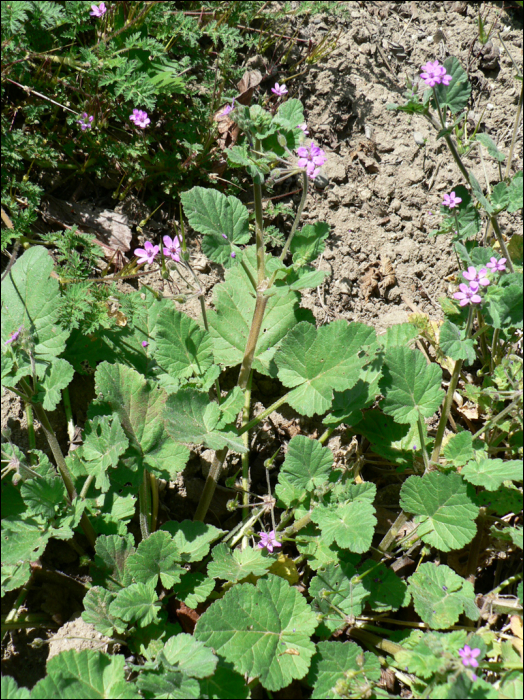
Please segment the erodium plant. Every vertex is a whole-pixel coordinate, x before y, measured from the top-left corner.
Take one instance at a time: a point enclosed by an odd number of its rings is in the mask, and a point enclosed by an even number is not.
[[[225,281],[214,288],[212,311],[206,308],[203,287],[191,262],[185,229],[135,251],[143,268],[160,259],[166,272],[176,269],[200,300],[202,313],[198,322],[146,286],[128,296],[126,326],[81,337],[59,321],[60,289],[46,248],[33,246],[12,266],[2,288],[2,382],[35,411],[55,461],[36,449],[24,454],[5,434],[3,546],[3,592],[28,586],[32,565],[52,538],[71,540],[91,558],[92,582],[84,598],[83,620],[129,649],[131,660],[90,650],[60,654],[48,663],[48,676],[37,684],[38,697],[51,697],[57,686],[80,698],[88,682],[102,695],[124,693],[147,697],[248,697],[256,684],[273,693],[301,678],[313,698],[388,697],[377,685],[384,665],[418,697],[514,697],[521,656],[489,627],[480,627],[474,584],[482,544],[489,540],[492,550],[522,545],[522,530],[503,519],[520,508],[522,440],[522,359],[515,349],[522,327],[522,247],[505,245],[496,215],[522,207],[522,173],[495,186],[488,198],[464,165],[466,186],[458,184],[442,203],[442,232],[452,232],[464,272],[458,274],[463,296],[441,300],[446,319],[436,335],[428,325],[400,324],[378,338],[373,327],[340,319],[317,328],[312,313],[300,306],[301,291],[321,284],[326,274],[313,265],[324,249],[330,226],[322,222],[299,226],[311,179],[327,157],[309,138],[300,100],[286,99],[272,113],[259,106],[232,105],[228,112],[245,135],[228,153],[230,165],[245,168],[253,180],[255,228],[253,245],[248,209],[238,198],[198,186],[181,194],[184,217],[208,259],[225,267]],[[284,404],[326,426],[318,440],[301,433],[290,440],[276,470],[277,451],[264,462],[277,485],[258,502],[251,499],[250,454],[265,419]],[[376,484],[366,479],[364,456],[338,465],[326,441],[335,430],[363,436],[397,485],[397,518],[382,537],[377,537]],[[89,408],[81,445],[65,457],[47,416],[85,362],[94,369],[96,397]],[[188,463],[191,446],[204,446],[215,453],[193,520],[159,520],[159,480],[174,481]],[[428,115],[456,154],[450,131],[431,114],[431,100],[441,119],[461,109],[470,95],[467,77],[456,59],[448,60],[441,71],[436,63],[424,67],[433,84],[421,99],[412,92],[403,110]],[[282,252],[274,256],[266,247],[262,202],[264,182],[295,175],[301,180],[302,195]],[[228,532],[207,517],[215,489],[233,453],[241,455],[239,519]],[[475,433],[452,420],[450,409],[464,367],[479,380],[462,386],[465,397],[483,406],[484,418]],[[273,382],[277,399],[255,415],[251,401],[253,377]],[[199,612],[196,627],[182,630],[170,615],[173,597]],[[404,576],[390,566],[394,550],[419,560]],[[475,241],[486,216],[500,247],[480,247]],[[468,547],[467,571],[455,572],[453,552]],[[236,387],[223,391],[224,370],[238,368]],[[498,159],[496,144],[478,134],[476,140]],[[422,561],[432,551],[448,557],[446,565]],[[395,611],[413,605],[396,633]],[[492,591],[492,606],[499,591],[519,581],[518,573]],[[137,501],[140,532],[130,529]],[[428,423],[437,417],[437,432],[428,432]],[[443,366],[451,376],[443,391]],[[359,641],[335,641],[344,633]],[[284,86],[276,86],[278,98],[285,97]]]

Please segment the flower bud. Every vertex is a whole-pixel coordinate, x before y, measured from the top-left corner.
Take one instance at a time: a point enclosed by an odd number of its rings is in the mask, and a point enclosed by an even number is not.
[[[278,133],[277,138],[278,142],[281,147],[286,147],[287,145],[287,140],[285,136],[281,133]]]

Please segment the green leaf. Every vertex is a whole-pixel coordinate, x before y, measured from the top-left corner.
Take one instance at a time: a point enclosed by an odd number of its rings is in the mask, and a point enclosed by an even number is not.
[[[328,545],[335,541],[343,549],[359,553],[367,552],[370,547],[376,523],[375,510],[372,504],[366,500],[355,500],[355,501],[334,506],[316,506],[311,515],[311,519],[320,526],[323,538]]]
[[[522,274],[514,276],[515,283],[511,283],[507,286],[494,286],[489,288],[485,298],[485,302],[483,309],[486,321],[496,329],[522,328],[523,324],[523,291]]]
[[[465,630],[459,630],[449,633],[427,632],[418,640],[413,648],[402,649],[395,654],[395,661],[401,668],[424,679],[429,679],[436,674],[446,675],[451,657],[458,657],[458,650],[465,645],[467,637]],[[412,641],[411,637],[407,643],[411,645]]]
[[[200,328],[194,320],[176,310],[172,305],[164,309],[158,316],[156,337],[157,347],[155,358],[162,371],[177,379],[190,377],[194,375],[200,377],[213,365],[212,339],[205,329]]]
[[[375,331],[366,325],[338,320],[318,329],[307,323],[299,323],[289,332],[280,345],[280,350],[274,358],[280,380],[287,387],[295,388],[288,395],[288,402],[295,410],[308,416],[325,413],[331,406],[334,389],[341,391],[351,388],[358,380],[360,371],[366,363],[370,361],[376,352]]]
[[[296,539],[296,544],[300,553],[304,555],[310,567],[315,571],[332,563],[337,563],[341,560],[346,560],[355,565],[360,558],[358,554],[352,554],[345,552],[334,542],[328,545],[323,538],[319,528],[312,523],[310,523],[298,533]]]
[[[114,600],[109,607],[109,612],[127,622],[137,622],[143,627],[158,619],[159,608],[157,595],[154,589],[154,585],[139,583],[133,583],[117,593]]]
[[[375,611],[380,612],[397,609],[409,606],[409,595],[407,587],[403,580],[398,577],[393,571],[381,563],[377,565],[377,563],[371,560],[367,560],[359,569],[359,573],[364,587],[368,592],[368,597],[365,602]]]
[[[350,426],[358,424],[362,419],[362,410],[371,406],[380,392],[379,383],[382,376],[382,359],[379,355],[368,365],[361,370],[357,383],[351,388],[342,392],[335,391],[331,412],[322,420],[325,425],[336,427],[341,423],[345,423]]]
[[[215,402],[210,402],[208,393],[198,391],[194,389],[183,389],[167,398],[164,417],[168,434],[175,440],[185,443],[203,444],[212,449],[217,450],[226,446],[230,449],[241,453],[248,452],[237,432],[219,430],[218,426],[221,418],[221,411],[219,405]]]
[[[246,207],[234,196],[227,196],[216,190],[199,187],[195,187],[180,195],[186,217],[193,229],[205,235],[202,245],[210,259],[227,267],[234,265],[231,256],[231,244],[240,245],[247,244],[250,238],[249,225],[249,213]]]
[[[300,435],[292,437],[288,445],[286,457],[280,471],[280,475],[285,475],[296,488],[306,491],[312,491],[326,483],[333,466],[333,455],[329,447],[322,447],[319,442]]]
[[[393,416],[399,423],[410,423],[416,421],[419,415],[426,417],[431,417],[442,403],[444,392],[440,387],[442,380],[442,371],[436,363],[427,364],[425,357],[419,350],[412,350],[406,347],[393,347],[386,352],[383,368],[383,376],[380,384],[381,390],[385,397],[381,404],[382,411],[387,414]]]
[[[53,534],[52,530],[42,531],[41,522],[35,519],[31,519],[19,520],[11,522],[3,517],[2,522],[2,565],[15,565],[22,561],[35,561],[43,552],[49,539]]]
[[[430,472],[421,477],[415,476],[409,477],[402,486],[400,494],[400,505],[406,511],[416,515],[415,522],[419,524],[417,532],[425,542],[445,552],[454,549],[460,549],[473,539],[476,532],[475,520],[478,515],[478,508],[473,501],[473,489],[465,484],[460,475],[454,473],[446,475],[436,472]]]
[[[281,578],[269,574],[267,579],[260,579],[255,587],[250,584],[238,584],[228,591],[222,599],[213,603],[197,622],[194,637],[211,647],[233,665],[236,671],[259,679],[263,687],[271,691],[276,691],[290,684],[292,680],[302,678],[308,670],[316,646],[309,640],[317,624],[315,616],[301,594]]]
[[[46,411],[54,411],[62,399],[61,391],[66,388],[73,379],[74,371],[73,367],[65,360],[61,358],[53,358],[46,367],[42,378],[38,381],[37,388],[37,395],[36,400],[41,403]]]
[[[20,488],[20,492],[30,515],[41,515],[48,519],[54,518],[56,514],[56,508],[65,502],[66,496],[65,487],[61,479],[51,475],[39,478],[29,479],[22,483]]]
[[[68,697],[77,698],[93,697],[132,698],[137,699],[141,697],[134,683],[127,678],[124,669],[125,660],[123,655],[110,656],[105,653],[89,649],[80,651],[74,650],[64,651],[56,656],[50,658],[47,664],[47,676],[38,682],[31,691],[31,698],[39,699]]]
[[[505,154],[500,151],[497,147],[495,143],[488,134],[482,133],[476,133],[475,140],[480,143],[486,148],[489,154],[499,162],[503,162],[506,158]]]
[[[230,664],[219,658],[218,665],[214,675],[199,681],[200,687],[200,698],[207,698],[211,699],[220,698],[234,698],[241,700],[251,697],[251,692],[242,675],[233,671]]]
[[[439,346],[443,353],[447,356],[456,361],[461,359],[466,361],[465,365],[472,365],[476,358],[475,345],[474,340],[465,337],[465,331],[461,331],[461,329],[450,321],[446,319],[440,330]]]
[[[302,266],[310,263],[317,259],[322,253],[325,247],[324,241],[328,237],[330,228],[328,223],[323,222],[317,222],[314,224],[307,224],[298,232],[294,236],[291,242],[290,251],[293,255],[293,266]]]
[[[468,80],[467,74],[462,67],[458,59],[454,57],[450,57],[444,61],[443,65],[447,73],[452,76],[452,80],[449,85],[439,84],[434,87],[435,92],[440,103],[441,109],[445,110],[447,106],[453,115],[457,114],[466,108],[471,92],[471,86]]]
[[[456,623],[463,612],[472,620],[478,619],[480,613],[475,603],[475,595],[472,583],[462,578],[447,566],[443,565],[438,566],[433,563],[429,562],[421,565],[409,580],[409,591],[412,596],[415,609],[425,623],[434,629],[442,629],[450,627]]]
[[[2,349],[12,333],[22,327],[22,334],[28,339],[35,361],[52,360],[64,351],[66,341],[69,335],[69,330],[61,328],[58,321],[61,301],[58,281],[50,276],[54,266],[53,261],[46,248],[35,246],[26,251],[15,263],[7,277],[2,283],[2,307],[1,330]]]
[[[260,548],[254,549],[248,546],[243,550],[232,550],[225,544],[222,543],[215,546],[213,550],[213,559],[208,565],[207,571],[210,577],[236,582],[240,581],[251,575],[258,577],[265,575],[272,564],[273,560],[264,555]]]
[[[505,461],[497,458],[484,458],[479,461],[472,460],[465,465],[461,472],[462,476],[469,482],[477,486],[482,486],[490,491],[495,491],[501,486],[503,482],[511,480],[521,482],[523,478],[522,462],[519,460],[509,460]]]
[[[113,535],[108,536],[100,535],[97,539],[95,547],[95,567],[93,567],[93,584],[103,586],[111,591],[116,592],[132,583],[132,579],[126,566],[127,559],[135,550],[133,543],[133,536],[129,534],[124,537]]]
[[[252,285],[242,267],[236,267],[226,274],[226,281],[215,286],[213,292],[213,301],[216,311],[208,313],[208,320],[213,343],[213,349],[216,362],[224,366],[235,366],[242,362],[255,308],[256,301]],[[300,295],[296,292],[289,291],[285,294],[271,296],[268,300],[254,356],[253,368],[264,374],[270,374],[269,363],[285,335],[300,321],[306,320],[313,322],[314,318],[309,311],[299,307]],[[255,247],[246,249],[243,262],[250,271],[253,278],[256,278]],[[272,269],[271,258],[266,257],[267,268]]]
[[[509,197],[508,212],[511,213],[523,208],[523,170],[516,172],[510,183],[509,188]]]
[[[87,591],[83,601],[84,610],[82,614],[82,618],[86,623],[94,626],[97,631],[104,635],[111,636],[115,633],[122,634],[127,630],[127,624],[119,618],[109,613],[109,606],[115,598],[115,593],[99,586],[94,586]]]
[[[493,208],[491,204],[487,198],[483,195],[482,189],[479,183],[472,172],[468,172],[469,181],[473,192],[475,196],[488,215],[493,214]]]
[[[463,185],[459,185],[454,188],[456,195],[462,199],[461,203],[451,211],[448,207],[440,206],[440,213],[443,218],[443,220],[440,231],[435,232],[440,234],[449,233],[453,234],[454,240],[464,240],[473,237],[480,231],[482,224],[482,220],[469,192]]]
[[[191,677],[198,678],[203,678],[214,673],[218,660],[211,650],[192,636],[188,634],[181,634],[170,637],[162,650],[165,658],[171,666],[176,666],[183,673]]]
[[[365,412],[363,419],[358,423],[353,425],[353,430],[357,433],[364,435],[372,444],[372,448],[374,452],[402,468],[408,467],[413,468],[415,462],[421,459],[420,454],[421,447],[418,428],[416,423],[408,424],[397,423],[391,416],[386,415],[378,409],[373,409]]]
[[[1,682],[1,697],[6,698],[20,700],[25,700],[31,698],[31,691],[27,688],[18,686],[17,682],[11,676],[2,675]]]
[[[522,550],[523,548],[523,527],[506,527],[501,530],[497,529],[496,525],[492,525],[491,529],[491,533],[493,537],[511,542]]]
[[[472,436],[469,431],[463,431],[455,435],[452,435],[451,437],[444,447],[443,452],[445,459],[455,466],[462,466],[474,456],[474,451],[473,447]],[[479,441],[479,448],[481,444]]]
[[[302,102],[297,99],[289,99],[279,105],[276,116],[274,117],[273,122],[279,125],[281,125],[288,129],[293,128],[304,122],[303,107]]]
[[[196,521],[185,520],[181,522],[173,521],[168,521],[162,525],[160,529],[170,533],[177,548],[180,554],[180,560],[184,562],[195,562],[200,561],[209,554],[210,545],[222,535],[225,531],[215,527],[215,526]]]
[[[175,586],[176,598],[183,601],[190,608],[195,609],[197,605],[207,600],[210,595],[213,591],[215,586],[215,581],[199,572],[188,572],[182,578],[180,583]]]
[[[482,491],[475,496],[475,502],[479,507],[483,507],[495,513],[501,517],[510,513],[520,512],[522,508],[522,493],[516,488],[510,488],[503,486],[493,492],[487,491]]]
[[[96,392],[102,395],[111,408],[112,412],[118,416],[130,445],[125,457],[131,457],[139,466],[143,466],[157,473],[163,478],[172,478],[179,472],[183,470],[189,456],[189,451],[185,446],[175,443],[166,432],[163,416],[166,400],[166,393],[149,382],[133,369],[119,365],[114,365],[104,362],[98,366],[95,377]]]
[[[103,492],[109,491],[110,483],[106,470],[110,467],[116,467],[120,456],[124,453],[128,446],[129,442],[123,430],[117,415],[110,416],[97,416],[86,424],[84,431],[83,458],[92,464],[86,465],[87,472],[96,476],[95,486]]]
[[[328,637],[335,631],[346,625],[348,621],[345,616],[352,618],[360,615],[364,607],[368,592],[359,578],[353,565],[347,561],[341,560],[321,568],[311,580],[309,588],[309,595],[313,598],[312,605],[313,609],[321,613],[321,623],[317,631],[318,636]]]
[[[313,687],[312,698],[337,700],[342,697],[364,697],[369,694],[370,684],[378,683],[381,675],[380,663],[377,657],[371,652],[363,652],[360,646],[352,642],[332,642],[324,641],[317,644],[317,652],[313,658],[308,676],[308,684]]]
[[[417,328],[411,323],[400,323],[402,324],[397,324],[387,329],[386,333],[377,337],[378,343],[386,350],[392,347],[403,346],[407,346],[417,337],[418,333]]]
[[[177,547],[169,533],[164,530],[160,530],[151,534],[147,539],[140,542],[137,549],[127,560],[127,567],[134,581],[157,586],[159,576],[164,587],[169,589],[179,582],[185,570],[175,562],[180,561],[180,556]]]
[[[507,207],[509,203],[509,189],[507,185],[503,182],[498,182],[494,187],[491,194],[491,201],[495,214],[499,213]]]

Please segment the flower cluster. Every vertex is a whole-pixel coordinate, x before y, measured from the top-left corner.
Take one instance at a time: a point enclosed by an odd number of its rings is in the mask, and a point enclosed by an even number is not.
[[[145,263],[152,264],[159,252],[159,246],[153,245],[150,241],[146,241],[143,248],[138,248],[134,250],[134,254],[138,257],[137,263],[140,265]],[[180,249],[180,242],[177,236],[173,238],[166,235],[163,239],[164,246],[163,251],[164,256],[169,257],[176,262],[180,262],[180,257],[179,253]]]
[[[487,276],[488,272],[503,272],[506,268],[506,258],[498,259],[493,256],[487,266],[478,270],[473,266],[468,267],[468,270],[462,273],[463,277],[470,284],[461,283],[459,286],[459,291],[454,294],[454,298],[460,301],[460,306],[464,306],[470,304],[480,304],[483,300],[478,293],[481,287],[486,287],[490,285],[490,280]]]
[[[85,111],[81,116],[81,117],[76,123],[80,125],[81,130],[84,131],[91,128],[94,118],[92,115],[88,115]]]
[[[258,544],[258,547],[262,549],[266,547],[269,552],[273,552],[273,547],[282,547],[281,543],[277,541],[274,529],[268,533],[263,532],[260,534],[261,540]]]
[[[298,162],[298,167],[306,169],[307,174],[310,179],[315,179],[319,172],[321,166],[325,163],[327,159],[324,151],[313,143],[311,143],[309,147],[302,146],[297,149],[297,153],[299,157]]]
[[[101,17],[106,13],[107,9],[104,2],[101,2],[99,6],[94,5],[91,5],[91,10],[92,10],[89,14],[94,17],[100,18]]]
[[[149,125],[151,121],[148,116],[147,112],[137,109],[133,109],[133,113],[130,115],[129,119],[137,126],[143,129]]]
[[[433,87],[438,84],[449,85],[452,80],[452,76],[446,73],[446,70],[444,66],[439,65],[438,60],[428,63],[422,66],[422,72],[420,76],[429,87]]]

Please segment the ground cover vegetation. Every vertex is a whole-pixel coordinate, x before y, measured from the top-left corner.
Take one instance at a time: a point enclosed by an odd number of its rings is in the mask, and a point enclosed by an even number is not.
[[[49,646],[45,676],[28,689],[23,677],[1,676],[4,697],[278,697],[281,691],[312,698],[510,698],[522,696],[522,235],[507,240],[500,220],[522,210],[522,172],[512,165],[521,122],[522,73],[513,76],[521,95],[509,154],[501,152],[493,136],[466,129],[471,83],[463,64],[454,56],[421,64],[398,102],[383,107],[393,113],[424,116],[460,173],[443,196],[432,237],[450,236],[458,267],[452,292],[439,300],[441,323],[433,325],[419,316],[380,335],[370,324],[340,318],[320,325],[301,302],[306,291],[322,286],[327,274],[318,264],[330,235],[329,222],[302,223],[305,204],[329,157],[310,135],[302,101],[290,95],[290,84],[336,46],[336,34],[303,46],[304,56],[293,58],[293,25],[334,3],[299,3],[300,9],[274,3],[19,2],[2,5],[2,253],[2,386],[24,402],[28,444],[18,445],[7,421],[2,429],[2,632],[5,646],[24,630],[38,630],[24,657]],[[44,203],[53,190],[85,181],[111,188],[114,199],[125,203],[137,191],[148,205],[134,238],[125,232],[105,240],[73,223],[49,230],[57,218]],[[195,458],[209,455],[206,479],[190,517],[180,517],[166,504]],[[312,428],[279,443],[263,441],[272,417],[286,406]],[[496,186],[483,188],[464,160],[477,147],[500,166]],[[55,597],[78,601],[82,613],[60,621],[37,603],[42,585],[51,587]],[[71,395],[79,377],[95,387],[79,434],[71,412]],[[379,486],[388,488],[388,519],[374,479],[367,476],[365,451],[368,447],[384,467]],[[245,69],[249,52],[287,61],[288,77],[272,70]],[[294,210],[275,202],[264,210],[264,198],[291,182],[299,188]],[[169,233],[155,231],[152,217],[168,198],[173,204]],[[198,254],[224,273],[208,297]],[[475,421],[455,420],[451,408],[459,396],[478,408]],[[340,461],[328,444],[335,434],[344,435],[351,447]],[[62,441],[55,418],[61,405],[70,440]],[[253,393],[261,382],[271,390],[263,407]],[[69,554],[68,567],[50,565],[57,550]],[[225,493],[227,515],[217,517],[213,503]],[[249,180],[251,204],[237,196]],[[37,450],[35,423],[48,446]],[[184,310],[192,299],[199,305],[194,318]],[[479,13],[479,38],[488,38]]]

